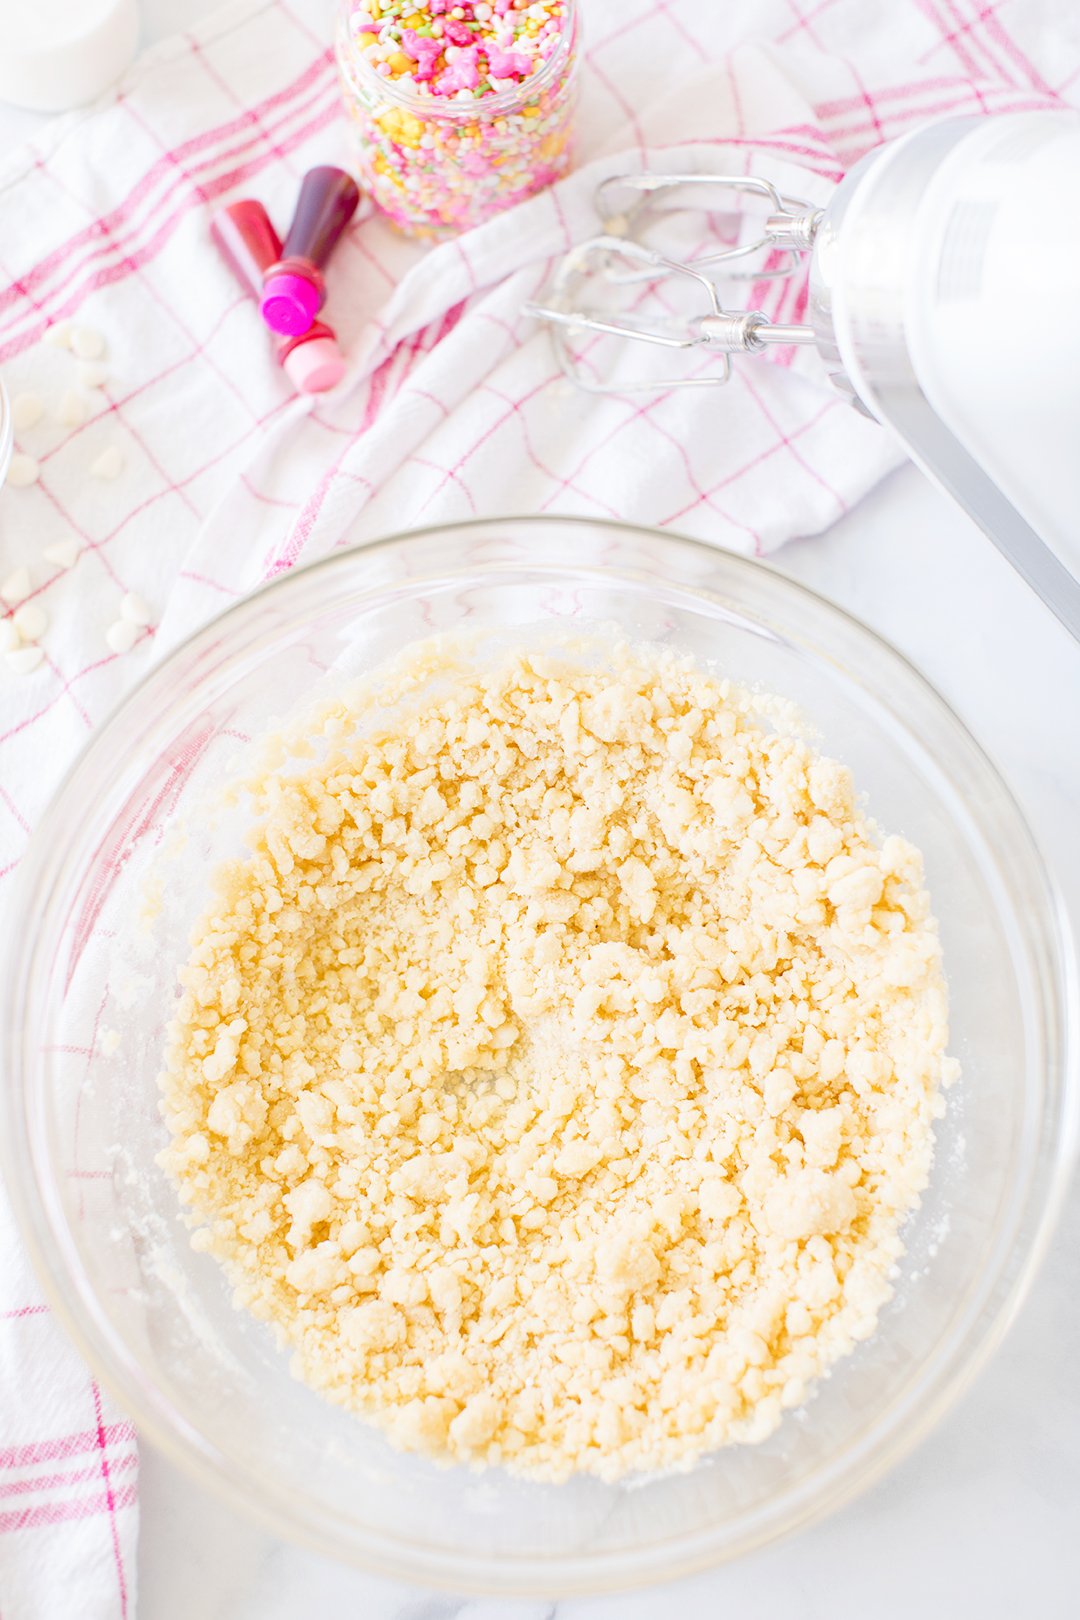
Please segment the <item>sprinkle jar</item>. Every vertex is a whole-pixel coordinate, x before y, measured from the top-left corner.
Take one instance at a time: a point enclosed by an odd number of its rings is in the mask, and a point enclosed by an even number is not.
[[[359,179],[377,205],[402,229],[416,236],[435,237],[467,230],[551,184],[568,168],[575,106],[579,29],[576,0],[348,0],[340,12],[336,49],[345,102],[357,138]]]

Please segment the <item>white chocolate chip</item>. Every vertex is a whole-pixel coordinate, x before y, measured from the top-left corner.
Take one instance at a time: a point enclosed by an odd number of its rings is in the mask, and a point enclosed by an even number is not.
[[[106,353],[106,341],[102,333],[91,327],[75,327],[71,334],[70,345],[73,352],[80,360],[97,360]]]
[[[72,536],[44,548],[43,552],[44,558],[62,571],[72,567],[81,553],[81,545],[77,538]]]
[[[123,468],[124,462],[123,453],[117,445],[110,445],[98,455],[96,459],[91,463],[89,470],[92,477],[102,480],[112,480],[118,477]]]
[[[99,389],[105,384],[109,376],[108,367],[99,361],[87,361],[79,364],[76,371],[77,380],[82,387],[88,389]]]
[[[123,597],[120,606],[120,618],[138,627],[147,626],[151,621],[151,612],[143,598],[136,593],[130,592]]]
[[[33,642],[39,640],[48,625],[48,616],[44,608],[37,601],[28,601],[16,609],[13,615],[14,624],[23,640]]]
[[[11,487],[25,487],[37,482],[40,475],[39,463],[32,457],[16,451],[12,456],[8,468],[7,481]]]
[[[39,645],[21,647],[8,651],[5,655],[5,661],[7,665],[15,674],[28,674],[32,672],[42,663],[44,656],[43,650]]]
[[[68,389],[61,397],[55,408],[55,419],[62,425],[72,427],[80,426],[88,420],[90,413],[90,405],[83,394],[74,389]]]
[[[44,406],[40,397],[33,393],[23,393],[16,395],[12,403],[12,418],[14,427],[17,432],[25,431],[35,426],[41,419],[44,412]]]
[[[21,602],[31,594],[31,583],[29,570],[24,566],[12,572],[0,587],[0,594],[7,602],[13,606]]]
[[[108,627],[105,633],[105,640],[110,649],[117,654],[125,654],[133,648],[138,637],[138,627],[128,620],[119,619]]]
[[[73,329],[70,320],[62,320],[48,326],[41,339],[42,343],[50,347],[67,349],[71,347]]]
[[[12,617],[0,618],[0,653],[6,654],[17,649],[21,644],[21,638]]]

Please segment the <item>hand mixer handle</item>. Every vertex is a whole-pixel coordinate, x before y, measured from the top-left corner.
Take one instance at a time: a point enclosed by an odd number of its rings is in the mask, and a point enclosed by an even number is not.
[[[1080,410],[1080,305],[1075,294],[1077,232],[1068,246],[1069,201],[1080,190],[1080,115],[1069,111],[939,121],[870,154],[843,180],[818,227],[811,264],[810,313],[820,350],[839,385],[900,438],[911,457],[967,511],[1076,638],[1080,637],[1080,461],[1076,448]]]

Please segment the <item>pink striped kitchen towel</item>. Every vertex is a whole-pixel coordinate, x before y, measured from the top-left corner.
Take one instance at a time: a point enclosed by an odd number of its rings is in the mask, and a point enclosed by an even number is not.
[[[579,172],[558,188],[464,239],[422,253],[371,216],[357,221],[331,270],[330,309],[353,367],[340,395],[314,404],[293,397],[273,364],[257,318],[207,244],[207,211],[223,199],[253,192],[284,222],[305,167],[347,155],[329,48],[329,0],[241,0],[195,31],[147,55],[109,103],[51,128],[33,147],[0,162],[0,363],[8,389],[59,402],[75,382],[73,356],[38,342],[49,323],[72,315],[108,337],[108,379],[83,423],[63,425],[50,413],[20,434],[20,448],[41,464],[38,483],[0,491],[0,583],[25,566],[31,595],[49,614],[44,663],[31,675],[0,674],[0,901],[49,791],[91,728],[166,645],[269,577],[336,547],[414,524],[509,510],[576,512],[672,526],[722,545],[756,553],[833,523],[896,461],[887,439],[827,392],[811,358],[741,365],[730,388],[710,395],[580,397],[558,380],[546,336],[520,314],[566,246],[596,229],[591,200],[596,178],[642,161],[770,174],[783,190],[818,201],[861,152],[936,115],[1038,108],[1080,97],[1080,13],[1072,0],[899,0],[886,9],[857,0],[762,0],[738,6],[707,0],[583,0],[588,41]],[[136,1435],[64,1342],[36,1288],[7,1211],[0,1206],[0,1615],[3,1620],[104,1620],[135,1615]],[[116,655],[103,638],[128,590],[146,598],[154,617],[131,653]],[[803,290],[796,281],[758,289],[772,313],[797,317]],[[115,482],[91,478],[90,465],[114,445],[124,462]],[[65,571],[46,554],[65,539],[78,542],[79,559]]]

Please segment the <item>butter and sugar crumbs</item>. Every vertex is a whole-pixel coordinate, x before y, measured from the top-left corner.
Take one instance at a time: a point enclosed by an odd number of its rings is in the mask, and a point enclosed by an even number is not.
[[[272,1324],[308,1385],[374,1422],[399,1446],[470,1464],[497,1463],[544,1480],[677,1468],[730,1441],[763,1439],[833,1363],[873,1332],[902,1248],[900,1227],[927,1182],[941,1085],[951,1078],[940,947],[916,849],[899,837],[879,838],[857,804],[848,770],[762,718],[762,701],[672,652],[606,643],[602,658],[558,643],[476,662],[460,644],[419,644],[380,682],[324,713],[310,758],[285,771],[285,748],[249,786],[258,819],[248,853],[222,867],[184,968],[161,1088],[171,1141],[162,1157],[196,1223],[195,1241],[222,1261],[240,1304]]]

